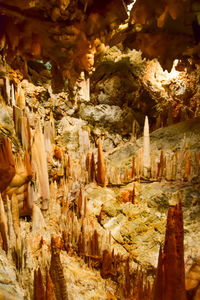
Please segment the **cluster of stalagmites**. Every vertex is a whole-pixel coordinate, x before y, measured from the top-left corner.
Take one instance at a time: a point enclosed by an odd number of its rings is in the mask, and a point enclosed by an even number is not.
[[[6,86],[8,104],[12,106],[13,110],[14,127],[17,138],[13,140],[13,136],[6,137],[5,130],[1,125],[1,131],[5,135],[1,137],[0,152],[0,244],[7,254],[10,250],[17,269],[21,271],[24,267],[24,251],[26,247],[22,238],[19,217],[23,216],[32,216],[33,228],[42,226],[38,222],[41,208],[45,216],[49,209],[53,212],[56,205],[60,208],[61,214],[59,223],[53,213],[49,217],[49,221],[59,233],[51,238],[51,263],[35,268],[33,294],[33,299],[68,299],[67,284],[65,280],[63,268],[60,257],[60,251],[66,251],[68,255],[81,257],[84,263],[90,268],[99,270],[103,279],[111,278],[118,286],[117,296],[121,299],[161,299],[166,300],[185,299],[183,240],[183,225],[181,205],[170,207],[168,215],[166,235],[164,249],[160,251],[157,273],[154,285],[150,285],[144,272],[140,269],[133,271],[130,262],[132,257],[123,257],[113,252],[111,245],[111,233],[106,235],[98,232],[88,215],[87,204],[87,199],[84,195],[84,186],[89,183],[96,183],[104,187],[109,183],[108,172],[105,162],[100,137],[98,142],[97,163],[96,162],[96,150],[88,151],[90,143],[88,133],[83,135],[82,139],[84,144],[88,145],[81,154],[80,158],[74,157],[65,150],[55,145],[55,136],[54,121],[51,114],[48,121],[43,121],[43,131],[40,119],[30,120],[30,113],[26,106],[20,87],[17,95],[7,81]],[[132,179],[142,176],[146,179],[151,178],[153,171],[151,159],[148,121],[146,117],[144,133],[144,140],[143,155],[136,159],[136,168],[134,159],[130,175]],[[157,179],[163,177],[167,167],[163,152],[161,153],[156,172]],[[75,182],[79,182],[80,189],[78,195],[74,197],[74,201],[69,201],[68,196]],[[189,179],[191,170],[190,160],[186,154],[185,178]],[[135,187],[133,183],[133,191],[129,198],[130,203],[135,204]],[[41,237],[40,248],[44,246],[45,242]],[[13,143],[15,150],[11,151]],[[60,198],[59,191],[63,191]],[[34,129],[31,123],[35,125]]]
[[[113,166],[107,170],[107,180],[108,184],[118,184],[118,185],[129,182],[138,180],[142,180],[159,181],[164,180],[171,181],[190,182],[194,182],[198,179],[200,168],[200,153],[195,152],[189,149],[189,148],[184,138],[183,140],[183,144],[181,149],[177,151],[172,152],[168,150],[150,150],[150,141],[148,120],[147,116],[145,120],[144,132],[143,145],[132,158],[132,166],[123,170],[118,169]]]

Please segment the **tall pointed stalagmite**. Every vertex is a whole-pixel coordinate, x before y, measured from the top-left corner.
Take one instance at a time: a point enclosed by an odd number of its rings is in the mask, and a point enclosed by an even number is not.
[[[143,148],[143,170],[145,178],[150,176],[150,170],[151,166],[150,159],[150,142],[149,129],[149,125],[148,118],[146,115],[145,119],[144,130]]]
[[[39,183],[39,191],[42,202],[42,208],[43,210],[47,210],[50,197],[49,182],[48,174],[47,159],[46,155],[44,139],[44,135],[43,135],[40,122],[38,122],[38,125],[35,132],[34,141],[32,147],[32,159],[34,167],[35,168]]]
[[[36,271],[35,269],[34,274],[34,298],[32,299],[37,300],[45,300],[45,290],[43,280],[43,278],[40,268]]]
[[[166,230],[165,239],[164,251],[163,256],[161,250],[160,252],[156,279],[154,285],[154,300],[178,300],[186,300],[185,281],[184,255],[183,236],[183,220],[182,209],[181,204],[170,207],[168,213]]]
[[[106,185],[106,181],[105,168],[103,152],[102,147],[101,137],[99,137],[98,146],[98,158],[97,175],[97,183],[100,185],[104,186]]]

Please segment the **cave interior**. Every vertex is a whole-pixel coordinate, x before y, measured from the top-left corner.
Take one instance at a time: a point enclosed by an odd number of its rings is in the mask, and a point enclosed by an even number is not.
[[[200,66],[200,2],[196,0],[78,0],[0,0],[0,299],[13,300],[200,300]]]

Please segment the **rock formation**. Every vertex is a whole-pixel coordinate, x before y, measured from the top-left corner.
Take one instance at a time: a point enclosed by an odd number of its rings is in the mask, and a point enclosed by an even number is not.
[[[11,0],[0,0],[0,226],[0,298],[9,300],[36,299],[54,300],[115,299],[156,300],[199,299],[200,258],[199,213],[200,183],[200,120],[199,19],[200,6],[197,1],[187,0],[157,2],[153,0],[110,0],[106,1],[82,0],[39,1]]]

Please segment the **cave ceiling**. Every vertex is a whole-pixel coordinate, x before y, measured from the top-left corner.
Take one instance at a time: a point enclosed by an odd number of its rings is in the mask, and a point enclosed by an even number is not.
[[[137,0],[130,10],[130,5],[134,1],[126,0],[104,0],[100,1],[90,0],[47,0],[0,0],[0,49],[5,61],[14,68],[18,68],[26,77],[27,67],[27,61],[42,61],[51,63],[52,84],[59,89],[64,83],[66,79],[75,82],[81,71],[90,72],[93,67],[95,59],[104,49],[105,45],[115,45],[120,44],[124,49],[128,48],[142,51],[143,56],[150,59],[157,58],[164,69],[170,70],[175,59],[185,60],[190,57],[198,57],[200,50],[200,2],[191,0]]]

